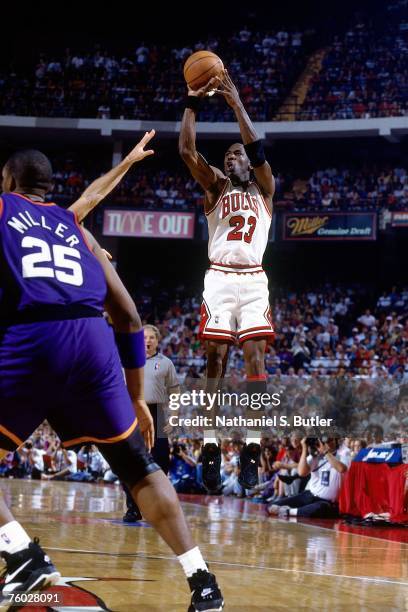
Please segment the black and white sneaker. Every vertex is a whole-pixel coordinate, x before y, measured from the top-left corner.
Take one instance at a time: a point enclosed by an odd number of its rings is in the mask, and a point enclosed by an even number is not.
[[[221,471],[221,449],[216,443],[206,443],[203,448],[202,455],[202,473],[203,483],[208,492],[213,493],[219,492],[222,488]]]
[[[245,444],[240,455],[240,472],[238,478],[239,484],[245,489],[250,489],[254,487],[258,484],[258,470],[260,463],[260,459],[261,449],[259,444],[255,443],[247,444]]]
[[[39,541],[36,537],[28,547],[16,553],[12,554],[5,552],[0,553],[5,562],[6,566],[0,582],[1,595],[0,602],[0,609],[7,609],[7,601],[10,594],[15,592],[24,593],[32,591],[38,591],[47,586],[54,585],[57,583],[61,576],[49,558],[39,545]]]
[[[191,577],[188,580],[192,594],[191,603],[187,612],[220,612],[224,606],[224,602],[222,594],[219,588],[214,575],[209,572],[200,569]]]

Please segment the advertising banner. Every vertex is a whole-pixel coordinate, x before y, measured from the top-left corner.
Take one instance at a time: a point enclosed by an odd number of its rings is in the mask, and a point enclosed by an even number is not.
[[[283,224],[283,240],[350,240],[376,240],[376,235],[377,217],[376,213],[346,213],[328,212],[326,213],[285,213]]]
[[[156,211],[150,211],[123,209],[118,209],[104,209],[103,234],[106,236],[129,237],[157,238],[190,239],[194,238],[194,225],[195,217],[194,213],[184,212]]]
[[[408,227],[408,211],[397,211],[399,212],[394,212],[392,213],[391,222],[392,227]]]

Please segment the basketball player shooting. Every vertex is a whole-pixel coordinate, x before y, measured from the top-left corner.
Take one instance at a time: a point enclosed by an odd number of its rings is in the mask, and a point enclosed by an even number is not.
[[[238,92],[227,71],[223,71],[221,76],[212,78],[207,85],[195,91],[189,87],[179,138],[179,152],[194,178],[205,191],[204,207],[209,233],[208,253],[210,265],[205,277],[199,336],[206,342],[207,358],[207,391],[214,393],[225,373],[229,346],[237,341],[243,348],[248,396],[266,392],[266,380],[264,356],[267,343],[274,335],[271,319],[267,277],[262,267],[262,260],[267,244],[272,212],[272,202],[275,186],[271,168],[265,157],[263,146],[243,105]],[[224,154],[224,171],[209,164],[196,149],[196,119],[202,100],[211,90],[222,96],[233,110],[239,125],[242,143],[233,143]],[[203,481],[208,491],[218,491],[221,486],[221,453],[214,430],[206,432],[203,453]],[[246,442],[241,453],[239,481],[244,488],[252,488],[257,483],[260,452],[259,434],[255,433]]]
[[[81,229],[76,215],[44,200],[52,185],[52,171],[50,161],[39,151],[22,151],[13,155],[3,168],[3,192],[0,203],[0,449],[11,451],[18,447],[46,418],[67,447],[86,442],[96,443],[113,471],[126,485],[146,518],[178,557],[193,592],[189,611],[221,611],[223,599],[214,576],[210,574],[199,549],[194,544],[175,491],[146,448],[153,444],[154,429],[151,415],[144,400],[143,374],[146,357],[143,331],[136,307],[108,259],[90,233]],[[39,589],[57,582],[61,575],[36,541],[32,541],[22,526],[14,518],[0,495],[0,552],[6,564],[0,587],[0,610],[9,608],[9,595]],[[131,165],[131,159],[100,178],[74,207],[82,215],[116,184]],[[113,322],[115,336],[102,315],[103,308],[107,310]],[[137,161],[147,156],[142,146]],[[125,373],[127,388],[123,377],[122,365]]]

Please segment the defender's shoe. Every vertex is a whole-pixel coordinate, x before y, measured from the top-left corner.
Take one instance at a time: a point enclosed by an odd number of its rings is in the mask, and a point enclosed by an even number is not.
[[[192,594],[191,603],[187,612],[220,612],[224,606],[224,602],[222,594],[219,588],[214,575],[206,571],[200,569],[191,577],[188,580]]]

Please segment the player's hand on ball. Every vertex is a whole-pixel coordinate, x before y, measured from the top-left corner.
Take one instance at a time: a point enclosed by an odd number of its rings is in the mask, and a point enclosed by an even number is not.
[[[134,405],[139,427],[144,439],[146,447],[150,451],[154,445],[154,423],[153,418],[147,405],[144,400],[135,400]]]
[[[227,70],[224,70],[222,74],[221,78],[218,79],[220,84],[214,92],[223,95],[227,103],[233,108],[239,106],[241,103],[240,97],[237,89],[230,77]]]
[[[220,85],[221,81],[219,77],[214,77],[210,79],[206,85],[197,90],[193,90],[191,87],[188,87],[188,95],[190,96],[203,97],[208,96],[213,94],[210,92],[215,92],[217,88]]]
[[[126,161],[133,163],[140,161],[146,157],[154,154],[154,150],[151,149],[147,150],[144,149],[145,147],[155,135],[155,131],[153,128],[150,132],[146,132],[142,139],[141,139],[130,153],[125,157]]]

